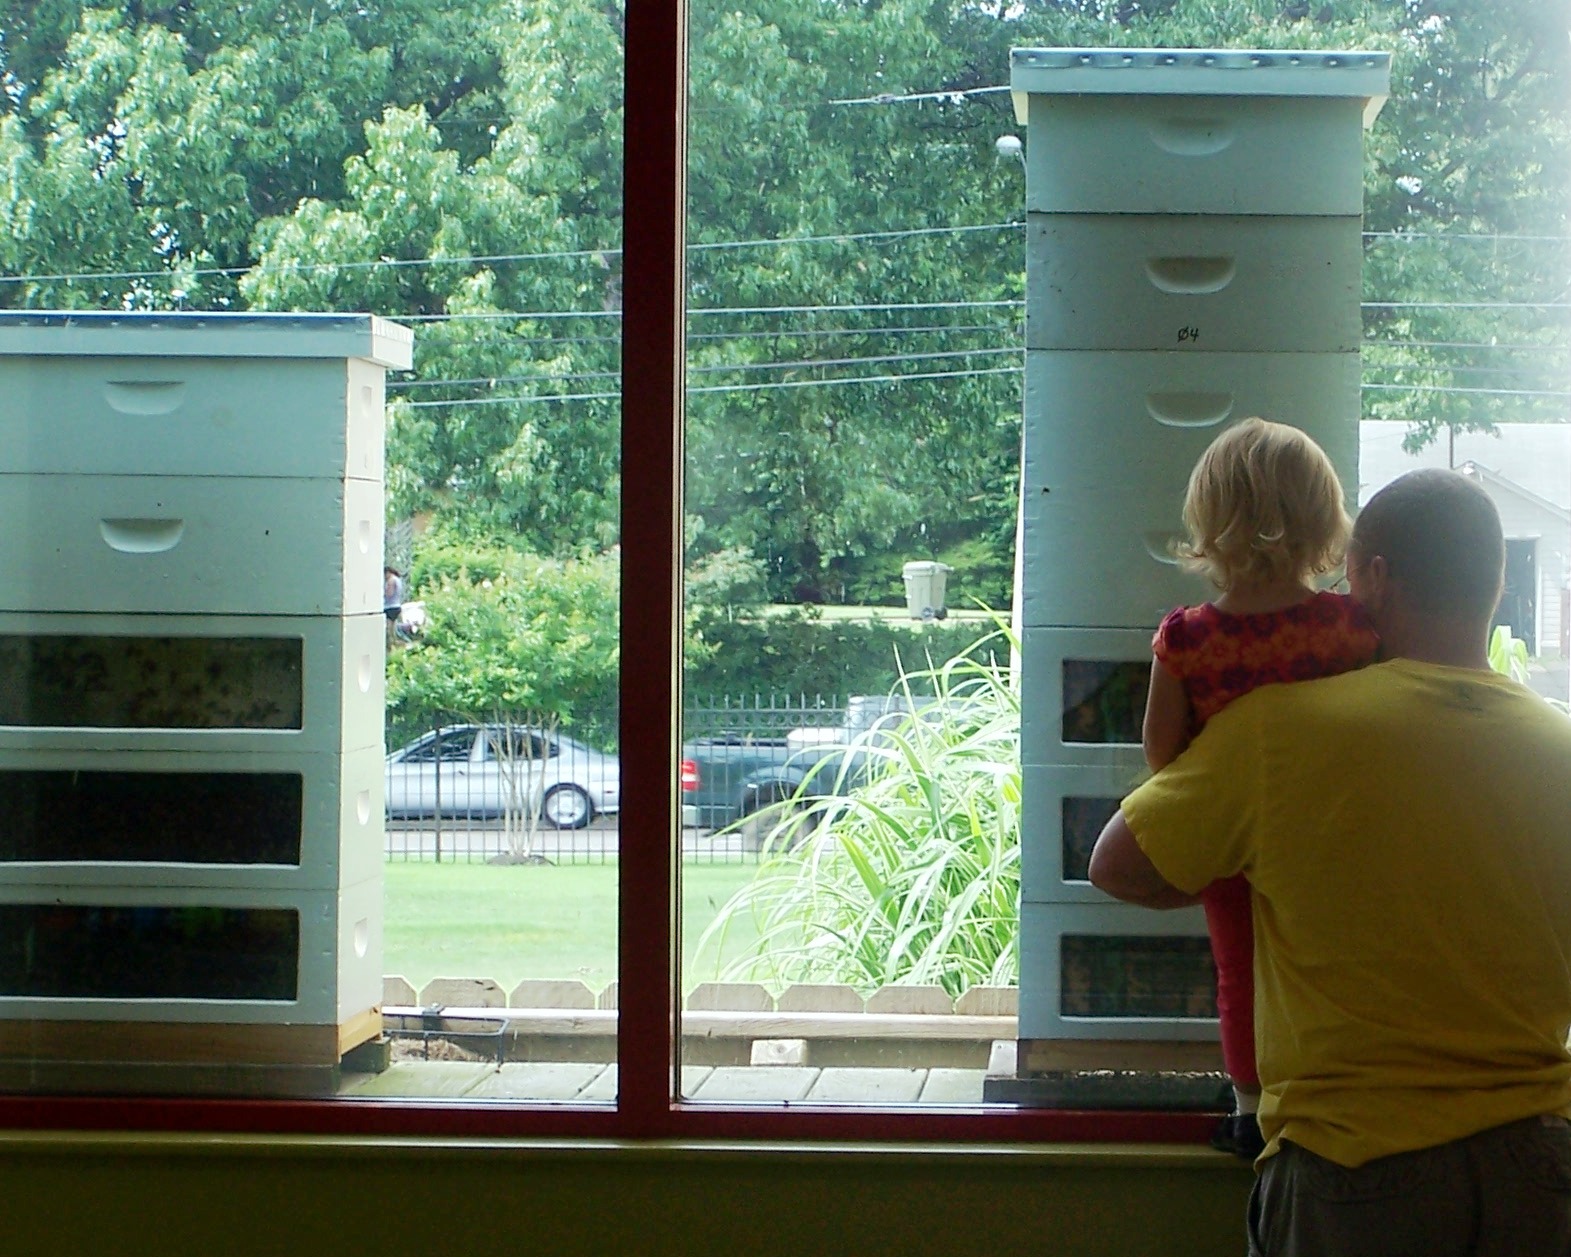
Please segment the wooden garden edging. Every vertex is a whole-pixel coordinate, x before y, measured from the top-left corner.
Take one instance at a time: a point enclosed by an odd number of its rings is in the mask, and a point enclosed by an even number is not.
[[[772,996],[762,985],[746,983],[703,983],[688,994],[682,1024],[684,1060],[694,1064],[923,1064],[929,1066],[985,1067],[995,1041],[1016,1038],[1017,989],[974,986],[955,1000],[937,986],[889,986],[865,998],[847,985],[797,985]],[[615,1052],[617,984],[595,994],[579,981],[524,981],[509,992],[490,979],[435,979],[417,992],[404,978],[391,976],[384,980],[384,1017],[393,1030],[409,1025],[450,1028],[454,1037],[502,1022],[509,1060],[613,1060]]]

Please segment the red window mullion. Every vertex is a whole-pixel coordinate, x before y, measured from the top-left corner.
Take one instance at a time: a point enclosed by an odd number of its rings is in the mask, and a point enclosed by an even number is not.
[[[626,1136],[645,1137],[669,1133],[676,1059],[678,1004],[675,835],[680,832],[675,774],[679,746],[682,550],[682,431],[685,342],[686,0],[626,0],[623,239],[620,763],[622,797],[631,804],[621,815],[619,847],[619,1127]]]

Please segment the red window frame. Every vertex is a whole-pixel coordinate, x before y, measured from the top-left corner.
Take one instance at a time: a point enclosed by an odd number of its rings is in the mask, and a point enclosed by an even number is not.
[[[944,1142],[1202,1142],[1214,1121],[1208,1114],[1014,1109],[730,1108],[681,1101],[679,1090],[678,860],[679,799],[674,770],[679,752],[682,543],[682,430],[685,341],[686,0],[626,0],[622,392],[621,611],[624,639],[620,702],[622,793],[644,801],[621,817],[619,908],[619,947],[619,1101],[613,1109],[379,1101],[0,1096],[0,1126],[15,1129],[137,1130],[402,1136],[760,1139]]]

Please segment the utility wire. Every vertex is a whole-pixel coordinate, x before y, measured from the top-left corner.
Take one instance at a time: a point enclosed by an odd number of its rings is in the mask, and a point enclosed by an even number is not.
[[[752,392],[775,389],[931,380],[1006,374],[1020,375],[1020,367],[999,367],[945,372],[909,373],[799,381],[787,381],[750,384],[697,386],[685,390],[689,394]],[[493,397],[439,401],[420,401],[403,403],[412,408],[536,403],[620,398],[620,391],[604,393],[536,396]]]
[[[1009,86],[990,86],[970,89],[939,90],[911,93],[882,93],[862,98],[828,100],[827,105],[838,106],[881,105],[932,100],[959,101],[968,97],[1009,92]]]
[[[1472,387],[1431,385],[1365,384],[1361,386],[1364,391],[1400,391],[1451,394],[1471,394],[1501,397],[1523,397],[1565,399],[1571,398],[1571,391],[1555,390],[1512,390]]]
[[[861,313],[918,310],[1002,308],[1020,309],[1026,305],[1024,298],[983,301],[946,301],[891,303],[861,303],[689,308],[689,318],[723,316],[767,316],[839,312]],[[1442,309],[1487,310],[1571,310],[1571,302],[1447,302],[1425,301],[1364,301],[1359,308],[1367,310],[1419,310]],[[446,314],[393,316],[400,322],[417,323],[460,321],[485,321],[620,317],[620,310],[607,311],[532,311],[450,315]]]
[[[1017,355],[1025,351],[1023,347],[1017,346],[835,358],[778,361],[772,362],[708,364],[688,367],[689,376],[709,374],[873,365],[886,363],[949,360],[982,356]],[[546,372],[534,374],[423,380],[394,381],[388,384],[388,392],[430,388],[494,388],[499,385],[550,382],[568,382],[621,377],[619,371],[585,371],[581,372]],[[1366,364],[1366,371],[1410,370],[1458,374],[1521,377],[1521,369],[1481,367],[1459,364],[1452,365],[1410,361],[1397,363]]]
[[[690,394],[757,392],[772,390],[946,379],[1020,373],[1016,366],[947,372],[909,373],[814,380],[770,382],[751,384],[697,386],[685,390]],[[598,400],[620,400],[620,391],[605,392],[403,402],[408,408],[463,407],[508,404],[519,405]],[[1542,390],[1507,390],[1446,386],[1366,384],[1361,386],[1363,391],[1386,391],[1418,393],[1465,394],[1501,397],[1571,399],[1571,392]]]
[[[903,353],[878,356],[754,363],[714,364],[688,367],[689,375],[770,370],[788,370],[837,366],[859,366],[878,363],[946,360],[978,356],[1017,355],[1024,352],[1023,347],[1005,347],[964,350]],[[482,377],[467,379],[395,382],[388,388],[491,386],[501,383],[516,383],[547,379],[571,380],[620,376],[620,372],[588,372],[562,375],[537,375]]]
[[[70,283],[109,280],[165,279],[176,280],[198,277],[234,277],[249,274],[293,274],[434,266],[620,258],[623,251],[618,247],[415,258],[388,258],[338,262],[256,263],[248,266],[82,272],[38,273],[0,277],[0,283]],[[688,253],[709,251],[898,239],[937,235],[1023,229],[1026,223],[1014,220],[994,223],[694,243],[687,246]],[[1567,244],[1571,237],[1468,233],[1363,232],[1363,240],[1373,243],[1470,242]]]

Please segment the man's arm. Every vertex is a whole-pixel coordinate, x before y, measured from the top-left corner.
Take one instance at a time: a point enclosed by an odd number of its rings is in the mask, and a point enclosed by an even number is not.
[[[1186,907],[1199,902],[1199,896],[1181,890],[1166,881],[1140,847],[1120,810],[1108,822],[1097,840],[1089,862],[1089,878],[1095,886],[1118,899],[1150,908],[1163,909]]]

